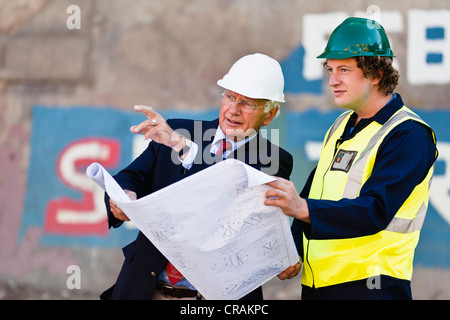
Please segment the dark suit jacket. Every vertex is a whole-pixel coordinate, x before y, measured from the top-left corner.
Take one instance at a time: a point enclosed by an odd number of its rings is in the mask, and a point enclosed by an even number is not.
[[[185,170],[171,148],[154,142],[150,143],[146,150],[127,167],[121,171],[114,177],[123,189],[131,190],[137,193],[137,197],[140,198],[167,186],[199,171],[221,160],[209,153],[209,148],[213,140],[218,124],[218,119],[211,121],[198,121],[177,119],[167,121],[170,126],[195,142],[200,147],[193,165],[189,170]],[[140,231],[136,240],[123,248],[125,260],[115,285],[101,295],[101,299],[150,299],[152,295],[161,272],[165,269],[168,261]],[[291,154],[284,150],[274,145],[259,135],[238,149],[228,157],[238,159],[261,171],[288,179],[292,171],[293,161]],[[109,207],[109,198],[105,194],[105,202],[107,207],[109,227],[118,227],[123,223],[113,216]],[[261,287],[246,295],[243,299],[262,299],[262,291]]]

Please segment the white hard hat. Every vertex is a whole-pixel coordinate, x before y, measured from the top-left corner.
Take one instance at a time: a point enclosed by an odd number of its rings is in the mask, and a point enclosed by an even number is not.
[[[253,99],[264,99],[273,101],[284,102],[284,79],[281,67],[277,61],[266,55],[257,53],[245,56],[236,61],[227,74],[220,80],[216,84],[224,88]]]

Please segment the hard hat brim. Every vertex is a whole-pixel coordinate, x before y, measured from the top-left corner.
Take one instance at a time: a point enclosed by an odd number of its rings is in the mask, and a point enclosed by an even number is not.
[[[276,101],[281,103],[285,103],[284,95],[275,97],[269,96],[267,96],[263,94],[255,96],[251,91],[246,91],[241,88],[241,87],[237,86],[233,86],[233,84],[228,82],[223,79],[221,79],[217,81],[217,85],[227,90],[228,90],[232,91],[249,98],[254,99],[261,99],[265,100]]]
[[[327,51],[329,52],[324,52],[315,58],[320,59],[345,59],[353,57],[362,56],[373,56],[392,57],[396,57],[396,56],[390,53],[382,54],[378,54],[371,52],[361,52],[355,53],[348,51]]]

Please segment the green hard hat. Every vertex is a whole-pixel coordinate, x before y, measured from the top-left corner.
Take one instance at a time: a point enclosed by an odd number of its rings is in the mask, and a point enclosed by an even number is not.
[[[390,47],[389,41],[383,27],[378,22],[369,19],[350,17],[345,20],[334,30],[329,39],[324,52],[316,58],[343,59],[359,56],[374,56],[395,57]]]

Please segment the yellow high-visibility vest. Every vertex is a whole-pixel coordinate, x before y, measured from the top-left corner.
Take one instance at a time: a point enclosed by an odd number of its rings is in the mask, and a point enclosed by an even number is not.
[[[327,286],[384,275],[400,279],[411,280],[412,275],[414,251],[418,242],[420,231],[424,221],[427,209],[429,196],[429,188],[433,171],[433,166],[423,181],[417,185],[389,224],[387,228],[373,235],[344,239],[318,240],[308,239],[303,234],[304,254],[305,264],[302,277],[302,284],[317,288]],[[422,119],[405,106],[399,110],[383,125],[373,121],[355,136],[339,145],[335,154],[336,145],[343,132],[352,112],[346,112],[339,117],[328,131],[325,137],[322,151],[313,180],[309,196],[310,199],[340,200],[344,198],[353,199],[358,197],[362,186],[371,175],[379,146],[392,129],[404,121],[412,119],[423,124],[428,127],[436,143],[434,133]]]

